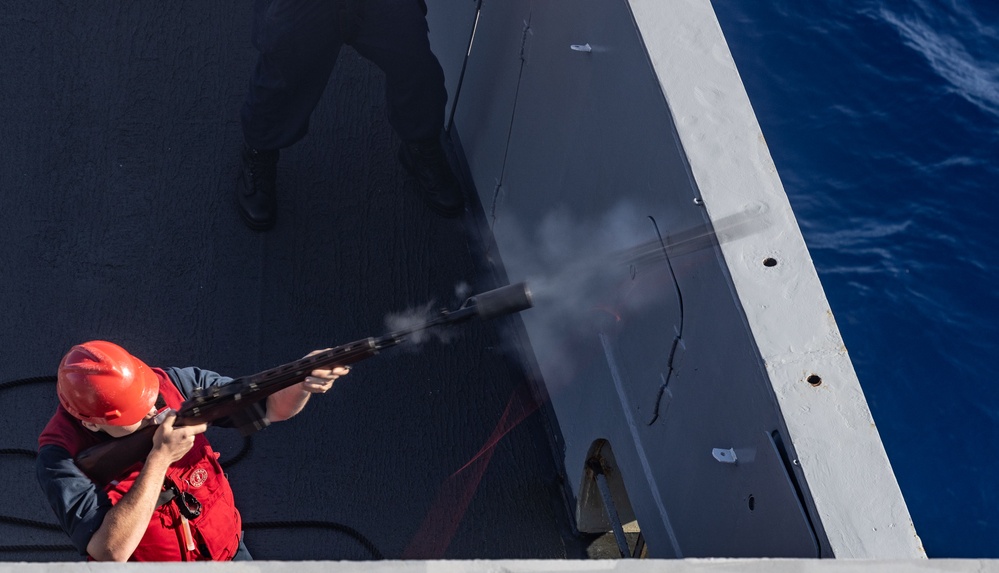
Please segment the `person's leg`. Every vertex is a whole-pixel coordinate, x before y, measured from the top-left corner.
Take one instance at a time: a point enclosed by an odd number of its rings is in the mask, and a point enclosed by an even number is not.
[[[254,559],[246,547],[242,539],[240,539],[238,549],[235,555],[233,556],[232,561],[250,561]]]
[[[273,227],[276,217],[276,175],[280,149],[289,147],[307,134],[310,116],[322,95],[333,69],[341,44],[338,22],[337,2],[330,0],[256,0],[253,42],[260,53],[241,114],[244,137],[241,173],[235,189],[238,210],[245,223],[252,229],[260,231]]]
[[[420,0],[364,0],[357,37],[352,44],[362,56],[376,64],[385,74],[388,117],[390,124],[403,141],[399,159],[418,182],[430,207],[443,216],[457,216],[463,211],[464,202],[459,185],[448,163],[440,142],[447,96],[442,69],[430,46],[423,4]]]
[[[245,140],[250,147],[260,150],[277,150],[291,146],[306,135],[311,114],[323,94],[335,64],[342,43],[339,30],[337,2],[330,0],[257,0],[256,4],[253,43],[260,53],[247,96],[241,111],[241,117]]]
[[[443,126],[444,113],[447,97],[441,66],[430,48],[427,23],[419,0],[364,0],[360,26],[354,46],[361,55],[374,63],[385,72],[389,123],[403,140],[420,140],[438,136]]]

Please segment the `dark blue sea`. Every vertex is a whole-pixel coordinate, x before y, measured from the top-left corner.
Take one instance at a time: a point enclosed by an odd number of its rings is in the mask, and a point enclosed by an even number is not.
[[[930,557],[999,557],[999,240],[996,233],[999,196],[999,0],[712,0],[857,372],[917,531]]]

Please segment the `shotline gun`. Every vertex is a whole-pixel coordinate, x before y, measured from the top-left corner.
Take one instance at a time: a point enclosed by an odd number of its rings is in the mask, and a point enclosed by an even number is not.
[[[525,310],[534,305],[526,283],[516,283],[469,297],[462,306],[453,311],[443,310],[434,319],[376,337],[369,337],[333,348],[254,374],[238,378],[223,386],[197,390],[179,408],[174,426],[186,426],[216,422],[225,418],[246,437],[267,426],[263,401],[272,394],[300,382],[314,370],[354,364],[406,340],[410,335],[433,327],[457,324],[473,318],[488,319]],[[156,425],[149,425],[127,436],[107,440],[80,452],[74,459],[78,468],[99,486],[103,487],[135,464],[144,460],[152,448]]]

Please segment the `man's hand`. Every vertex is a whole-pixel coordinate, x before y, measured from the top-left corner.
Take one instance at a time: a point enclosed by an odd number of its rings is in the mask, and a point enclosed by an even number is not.
[[[347,375],[350,371],[349,367],[342,366],[338,366],[331,369],[317,369],[312,371],[310,376],[305,379],[301,384],[301,388],[307,392],[314,394],[318,393],[321,394],[329,390],[332,386],[334,381],[341,376]]]
[[[171,411],[157,429],[153,438],[153,446],[135,482],[122,498],[107,513],[101,525],[88,542],[87,553],[97,561],[126,561],[139,545],[157,505],[166,472],[171,464],[181,459],[193,447],[195,436],[206,431],[207,424],[175,427],[176,413]]]
[[[339,366],[329,369],[315,369],[301,383],[288,387],[269,396],[267,400],[267,419],[271,422],[278,422],[286,420],[298,414],[303,408],[312,394],[321,394],[327,392],[338,378],[349,373],[349,366]],[[312,356],[326,350],[316,350],[306,356]]]
[[[147,460],[154,457],[158,460],[169,465],[183,458],[193,447],[195,436],[207,431],[207,423],[189,426],[175,427],[176,412],[171,411],[157,429],[153,438],[153,446]]]

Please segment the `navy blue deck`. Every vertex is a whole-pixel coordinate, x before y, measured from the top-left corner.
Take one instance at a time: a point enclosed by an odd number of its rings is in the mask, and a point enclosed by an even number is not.
[[[9,0],[0,14],[0,244],[0,325],[0,382],[54,374],[60,357],[74,343],[99,337],[116,341],[151,365],[198,366],[231,375],[247,374],[301,357],[308,351],[384,332],[386,316],[432,302],[441,307],[461,303],[455,288],[466,283],[474,291],[496,286],[482,270],[472,217],[453,222],[437,218],[421,202],[394,156],[399,142],[386,123],[381,72],[346,48],[305,140],[284,153],[279,169],[279,218],[275,230],[261,235],[244,228],[230,199],[241,140],[238,111],[256,55],[249,44],[250,5],[239,1],[161,3],[57,3]],[[327,522],[347,526],[365,536],[386,558],[563,558],[577,555],[541,415],[537,411],[512,428],[486,456],[449,479],[489,441],[524,377],[506,353],[500,323],[461,326],[451,342],[430,341],[414,349],[396,349],[363,363],[297,418],[256,435],[251,452],[228,470],[248,528],[245,541],[257,559],[368,559],[373,555],[353,536],[320,527],[274,527],[276,522]],[[53,383],[36,383],[0,391],[0,448],[34,449],[36,437],[56,406]],[[56,523],[35,481],[30,455],[0,455],[0,516]],[[69,544],[63,533],[2,521],[3,545],[46,545],[46,549],[0,552],[0,560],[57,561],[79,559],[74,553],[47,547]],[[243,442],[234,431],[210,430],[224,460],[237,454]],[[519,419],[516,403],[506,421]]]

